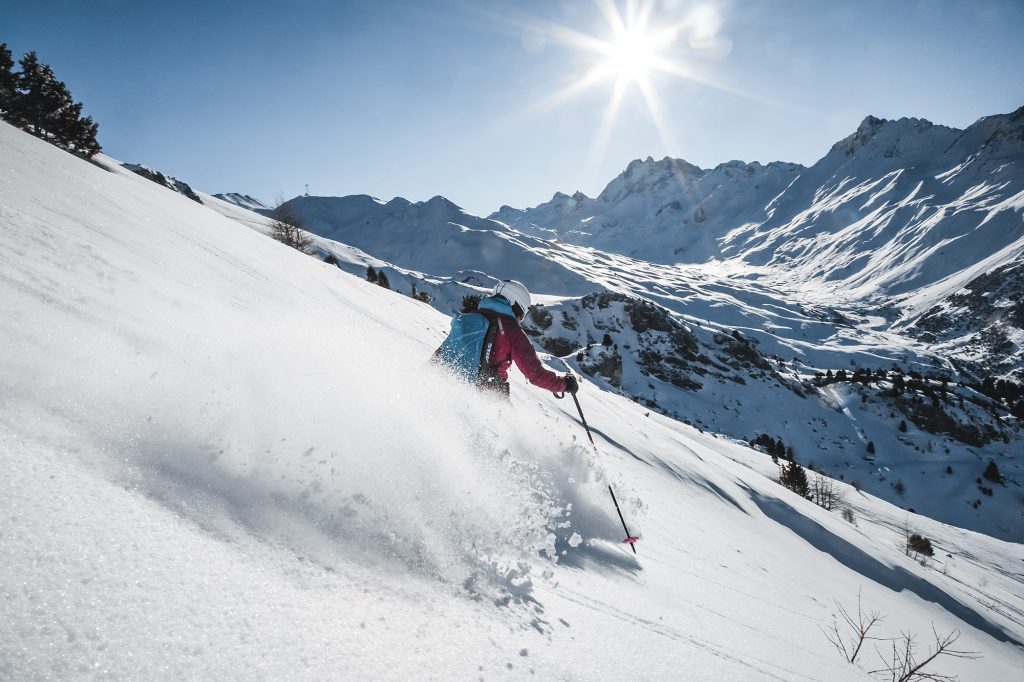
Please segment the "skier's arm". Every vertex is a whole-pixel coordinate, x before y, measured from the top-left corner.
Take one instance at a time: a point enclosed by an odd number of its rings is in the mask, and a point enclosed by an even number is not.
[[[566,388],[566,383],[564,378],[545,368],[538,357],[528,337],[519,326],[506,325],[506,327],[512,327],[508,332],[512,358],[516,365],[530,383],[552,392],[564,392]]]

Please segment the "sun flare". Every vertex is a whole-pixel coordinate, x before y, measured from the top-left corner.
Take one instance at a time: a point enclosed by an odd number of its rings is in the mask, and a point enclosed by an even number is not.
[[[656,59],[653,40],[642,29],[633,29],[622,32],[613,43],[609,43],[607,61],[604,67],[613,74],[631,81],[635,81],[646,78],[655,65]]]
[[[623,103],[631,96],[640,97],[667,151],[677,148],[667,114],[657,87],[671,87],[671,81],[654,78],[658,74],[746,98],[760,99],[728,85],[705,72],[708,59],[720,60],[729,54],[732,43],[721,34],[723,20],[717,0],[683,5],[646,0],[595,0],[595,4],[606,25],[603,35],[587,33],[566,25],[550,23],[538,24],[525,23],[526,31],[537,38],[537,44],[555,43],[593,56],[590,67],[550,96],[535,104],[533,108],[539,110],[556,106],[584,92],[603,85],[610,88],[610,96],[591,146],[591,158],[600,158],[612,134]]]

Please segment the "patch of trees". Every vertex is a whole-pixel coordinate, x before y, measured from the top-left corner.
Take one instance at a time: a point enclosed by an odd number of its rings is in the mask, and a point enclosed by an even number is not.
[[[980,383],[969,384],[969,386],[998,403],[1005,406],[1011,414],[1019,419],[1024,419],[1024,385],[1018,384],[1013,381],[1004,379],[995,379],[990,376],[985,376]]]
[[[424,303],[430,304],[431,299],[430,295],[426,292],[422,291],[417,291],[415,281],[411,285],[411,292],[410,296],[414,299]]]
[[[884,369],[873,370],[866,368],[854,368],[853,373],[847,373],[845,369],[840,369],[834,374],[830,368],[824,375],[816,371],[814,382],[817,386],[823,386],[838,382],[849,382],[860,383],[865,386],[884,380],[888,377]]]
[[[760,434],[749,442],[752,447],[761,447],[776,461],[778,458],[793,459],[793,449],[790,445],[788,448],[780,438],[773,438],[767,434]]]
[[[881,381],[889,381],[890,387],[878,391],[879,395],[892,399],[904,414],[920,429],[933,434],[944,433],[968,445],[981,446],[1001,436],[1006,443],[1010,437],[1001,431],[998,425],[965,421],[944,409],[946,405],[958,400],[959,408],[964,409],[964,395],[950,388],[951,377],[940,373],[930,374],[926,377],[916,370],[905,372],[896,364],[888,371],[881,369],[854,368],[851,375],[844,369],[816,373],[812,383],[819,387],[841,382],[860,383],[866,387]],[[988,411],[994,417],[999,416],[998,408],[1002,407],[1018,418],[1024,419],[1024,388],[1012,381],[987,377],[979,383],[966,385],[977,392],[967,395],[967,399]],[[907,432],[907,420],[899,420],[899,432]],[[867,395],[862,393],[862,400],[867,400]]]
[[[101,147],[97,140],[98,125],[88,116],[82,116],[83,103],[74,101],[68,87],[57,79],[51,67],[38,61],[35,51],[27,52],[18,63],[20,71],[13,71],[14,63],[11,51],[5,43],[0,43],[0,117],[19,128],[64,149],[90,157],[101,151]]]
[[[387,289],[390,289],[390,283],[385,272],[382,270],[375,270],[372,266],[368,266],[367,271],[367,280],[380,286]]]

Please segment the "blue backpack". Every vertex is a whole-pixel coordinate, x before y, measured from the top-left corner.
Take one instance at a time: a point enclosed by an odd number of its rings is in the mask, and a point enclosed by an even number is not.
[[[463,379],[475,383],[490,374],[490,367],[487,361],[491,351],[497,326],[492,324],[489,318],[478,312],[456,313],[452,321],[449,334],[440,347],[440,359],[442,363]]]

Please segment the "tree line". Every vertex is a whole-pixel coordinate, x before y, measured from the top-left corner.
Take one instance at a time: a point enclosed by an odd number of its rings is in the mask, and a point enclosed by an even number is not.
[[[101,147],[97,140],[98,125],[88,116],[82,116],[82,103],[74,101],[68,87],[57,78],[49,65],[40,62],[34,51],[26,53],[18,62],[21,71],[15,71],[12,53],[6,43],[0,43],[0,118],[23,130],[65,149],[90,157],[101,151]]]

